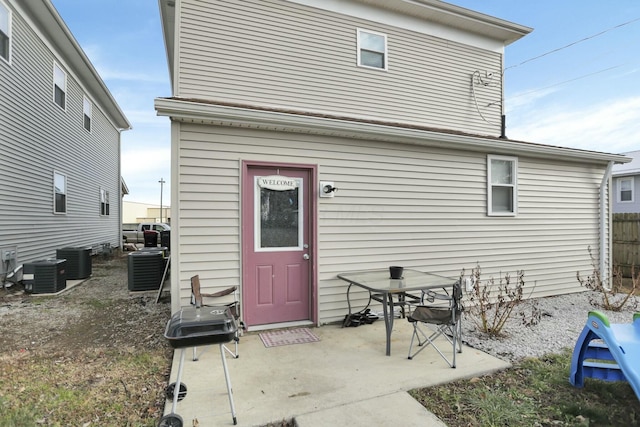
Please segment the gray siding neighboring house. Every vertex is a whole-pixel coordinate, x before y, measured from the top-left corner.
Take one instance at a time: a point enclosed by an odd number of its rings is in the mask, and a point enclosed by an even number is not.
[[[632,159],[630,163],[615,165],[612,172],[613,178],[613,189],[612,196],[613,204],[612,213],[640,213],[640,151],[632,151],[634,152],[622,153]]]
[[[107,243],[114,247],[121,246],[121,196],[126,186],[121,180],[120,165],[120,132],[129,129],[130,125],[106,86],[49,0],[0,0],[0,24],[6,48],[0,51],[0,180],[0,249],[8,248],[16,250],[17,259],[13,260],[18,265],[39,259],[54,258],[56,249],[71,246],[95,246]]]
[[[529,33],[532,29],[438,1],[371,0],[331,1],[296,0],[230,1],[160,1],[173,93],[173,97],[156,99],[156,111],[172,120],[172,309],[189,303],[189,278],[198,273],[207,292],[239,284],[244,316],[251,330],[306,322],[319,325],[340,320],[347,311],[346,284],[337,278],[337,273],[399,265],[454,277],[481,264],[484,279],[523,270],[534,297],[581,291],[574,275],[592,271],[587,247],[593,248],[606,277],[610,262],[609,197],[611,165],[629,161],[625,156],[549,146],[503,138],[501,124],[503,47]],[[308,203],[296,211],[307,232],[290,252],[308,260],[307,266],[288,257],[280,280],[276,261],[261,259],[269,252],[259,232],[269,219],[270,197],[282,190],[265,187],[263,178],[296,180],[300,203]],[[297,295],[296,282],[308,282],[308,315],[295,321],[250,317],[277,298],[278,292]],[[387,48],[369,45],[357,35],[360,29],[385,38]],[[358,308],[367,302],[365,294],[353,295]],[[323,195],[326,181],[339,191]],[[366,55],[367,64],[359,64],[360,55]]]

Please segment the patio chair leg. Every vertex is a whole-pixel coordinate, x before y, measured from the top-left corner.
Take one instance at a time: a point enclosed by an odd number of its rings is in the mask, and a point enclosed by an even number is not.
[[[461,352],[461,350],[457,351],[455,343],[459,342],[457,335],[453,340],[446,335],[442,329],[438,328],[429,336],[417,325],[414,322],[414,332],[411,340],[408,359],[412,359],[426,348],[432,346],[451,368],[456,368],[456,352]],[[435,345],[434,341],[442,335],[453,347],[453,355],[451,360]],[[417,338],[419,348],[415,353],[411,354],[413,347],[414,338]],[[419,334],[421,334],[426,339],[421,342]]]

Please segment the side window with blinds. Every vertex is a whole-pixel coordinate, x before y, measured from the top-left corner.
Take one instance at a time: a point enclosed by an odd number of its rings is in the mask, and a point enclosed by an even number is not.
[[[54,63],[53,78],[53,92],[54,101],[57,105],[63,109],[66,109],[66,84],[67,76],[63,69],[56,63]]]
[[[375,32],[359,29],[357,31],[357,65],[363,67],[387,70],[388,61],[387,48],[387,35]]]
[[[627,202],[634,203],[634,198],[633,177],[628,177],[624,178],[618,178],[618,202]]]
[[[91,132],[92,112],[92,104],[90,100],[85,96],[83,98],[83,125],[84,129],[90,132]]]
[[[487,196],[488,194],[487,213],[490,216],[515,216],[517,213],[517,173],[518,163],[516,157],[496,156],[490,154],[487,158]]]
[[[53,181],[54,179],[54,196],[53,205],[55,214],[65,214],[67,211],[67,177],[64,175],[54,171]]]
[[[102,216],[106,216],[110,215],[110,211],[109,192],[101,187],[100,192],[100,215]]]
[[[7,5],[1,0],[0,1],[0,57],[7,62],[10,62],[11,32],[11,13]]]

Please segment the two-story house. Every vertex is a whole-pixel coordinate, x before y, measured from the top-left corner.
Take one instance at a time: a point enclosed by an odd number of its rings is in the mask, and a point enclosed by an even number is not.
[[[524,269],[533,297],[581,291],[575,271],[592,272],[588,248],[594,248],[603,269],[608,269],[610,255],[608,202],[611,164],[629,160],[624,156],[510,140],[504,135],[502,73],[505,47],[529,33],[530,28],[436,0],[160,0],[173,97],[155,99],[157,114],[170,117],[172,137],[172,309],[189,304],[189,278],[198,273],[207,292],[239,284],[243,319],[251,330],[287,325],[320,324],[341,320],[347,311],[346,283],[337,278],[338,273],[397,265],[454,277],[480,264],[484,278]],[[364,292],[354,302],[366,304]]]
[[[72,246],[77,247],[109,245],[116,247],[121,246],[121,200],[120,145],[121,131],[129,129],[130,124],[93,66],[49,0],[0,0],[0,137],[0,254],[2,258],[0,276],[26,262],[56,257],[56,249]]]

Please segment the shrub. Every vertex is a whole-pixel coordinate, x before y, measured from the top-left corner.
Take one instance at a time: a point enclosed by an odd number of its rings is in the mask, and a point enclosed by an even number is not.
[[[470,272],[473,285],[469,300],[470,304],[466,310],[471,316],[478,329],[491,336],[501,336],[503,328],[515,309],[523,300],[525,284],[524,277],[524,270],[517,271],[517,280],[513,284],[510,274],[501,275],[497,284],[493,277],[484,282],[481,278],[481,269],[479,264]],[[523,320],[523,324],[529,326],[537,323],[540,317],[540,313],[535,302],[530,318],[523,312],[519,313]]]
[[[610,288],[606,286],[606,282],[602,280],[602,275],[592,251],[591,247],[587,247],[590,258],[592,267],[592,273],[585,277],[581,276],[580,271],[577,271],[576,277],[581,286],[583,286],[590,290],[594,291],[600,300],[599,301],[594,297],[590,297],[590,303],[595,306],[598,306],[611,311],[621,311],[624,306],[628,303],[632,304],[634,309],[637,308],[637,302],[635,298],[631,298],[639,286],[640,275],[635,272],[634,266],[631,267],[631,285],[628,289],[623,286],[623,277],[620,267],[614,265],[613,270],[613,275]]]

